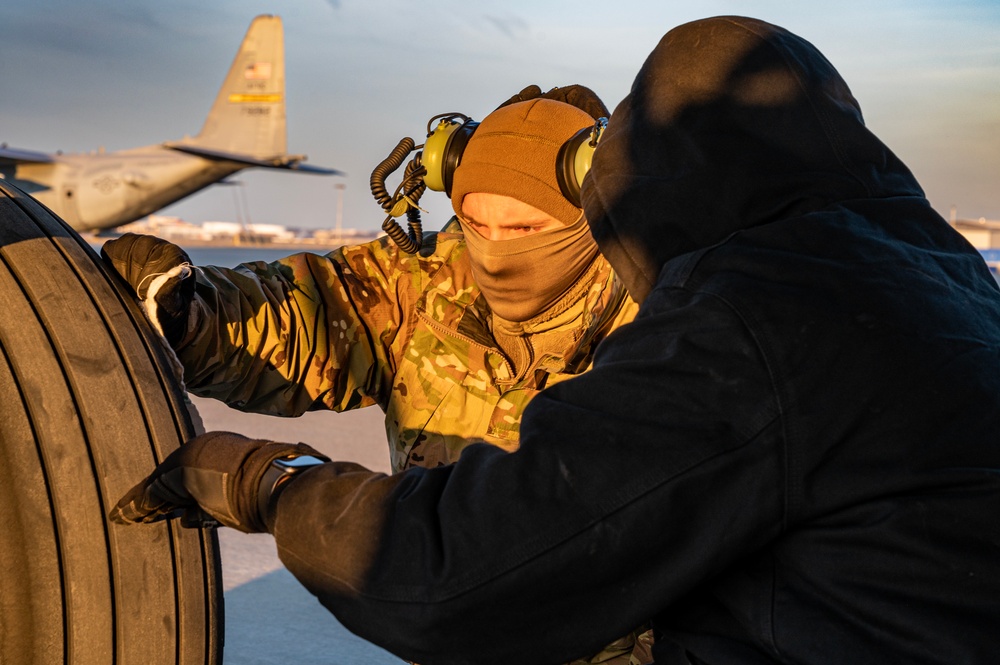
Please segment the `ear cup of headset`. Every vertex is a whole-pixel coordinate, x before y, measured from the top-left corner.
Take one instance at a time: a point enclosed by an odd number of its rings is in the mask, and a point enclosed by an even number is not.
[[[587,127],[580,130],[562,145],[557,156],[556,165],[556,176],[561,192],[575,207],[581,207],[581,189],[582,177],[586,175],[586,170],[580,175],[577,171],[577,162],[580,155],[589,152],[592,157],[593,148],[589,146],[591,129]],[[586,162],[586,169],[589,170],[589,159],[583,158]]]
[[[444,191],[450,198],[453,175],[461,160],[462,154],[479,123],[470,119],[461,123],[451,120],[442,120],[426,140],[422,150],[421,163],[426,170],[424,180],[428,188],[435,191]]]
[[[581,186],[584,178],[589,171],[592,163],[593,156],[607,122],[607,118],[599,118],[594,126],[582,128],[562,145],[557,156],[556,171],[557,182],[563,195],[576,207],[582,208],[581,193]]]

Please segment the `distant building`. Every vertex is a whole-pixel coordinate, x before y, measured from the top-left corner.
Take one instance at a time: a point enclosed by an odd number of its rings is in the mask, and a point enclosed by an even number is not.
[[[980,250],[989,249],[1000,249],[1000,221],[993,221],[981,218],[977,220],[954,220],[950,223],[975,247]]]
[[[202,226],[186,222],[177,217],[162,215],[150,215],[145,218],[117,228],[117,232],[124,233],[128,232],[155,235],[165,239],[174,240],[181,244],[185,242],[206,242],[212,239],[206,233]]]
[[[1000,282],[1000,220],[987,220],[983,218],[976,220],[960,220],[955,218],[954,209],[950,222],[953,227],[961,233],[975,248],[979,250],[990,269],[997,277]]]
[[[259,238],[264,238],[277,243],[294,241],[296,235],[284,226],[273,224],[264,224],[254,223],[252,224],[247,224],[244,232]]]
[[[329,229],[319,229],[312,231],[312,237],[318,242],[344,244],[354,244],[364,242],[376,238],[382,232],[367,231],[352,229],[333,230]]]
[[[334,230],[326,229],[309,230],[301,229],[292,230],[282,225],[254,223],[245,224],[225,221],[207,221],[200,224],[192,224],[177,217],[162,215],[151,215],[146,218],[117,228],[119,234],[129,232],[154,235],[181,245],[268,245],[286,247],[308,246],[313,247],[338,247],[345,244],[355,244],[376,238],[381,232],[364,231],[353,229]]]

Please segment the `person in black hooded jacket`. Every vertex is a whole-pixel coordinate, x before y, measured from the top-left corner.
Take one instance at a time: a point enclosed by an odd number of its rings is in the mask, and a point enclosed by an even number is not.
[[[270,501],[265,519],[288,569],[353,631],[405,658],[431,664],[556,663],[585,653],[652,618],[657,663],[995,663],[1000,598],[1000,292],[979,255],[930,207],[911,172],[864,124],[859,106],[831,64],[808,42],[778,27],[745,17],[715,17],[670,30],[645,62],[629,94],[613,113],[582,190],[586,213],[602,250],[642,305],[639,316],[601,343],[592,372],[543,391],[526,410],[517,453],[475,444],[452,466],[385,477],[351,464],[327,463],[299,475]]]

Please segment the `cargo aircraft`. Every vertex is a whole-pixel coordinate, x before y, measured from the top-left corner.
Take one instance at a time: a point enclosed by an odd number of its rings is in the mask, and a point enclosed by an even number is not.
[[[306,165],[304,155],[286,154],[285,64],[282,22],[279,16],[263,15],[254,18],[199,135],[150,146],[111,152],[99,151],[79,154],[48,153],[10,148],[0,143],[0,176],[30,194],[79,231],[97,230],[118,226],[141,218],[248,167],[263,167],[326,175],[343,175],[340,171]]]

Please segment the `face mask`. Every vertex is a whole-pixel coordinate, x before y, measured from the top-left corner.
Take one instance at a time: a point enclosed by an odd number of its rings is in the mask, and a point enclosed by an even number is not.
[[[557,301],[575,282],[596,257],[598,249],[582,214],[574,224],[509,240],[493,241],[483,238],[479,233],[462,223],[469,254],[472,272],[490,307],[501,318],[514,322],[526,321],[540,314]]]

